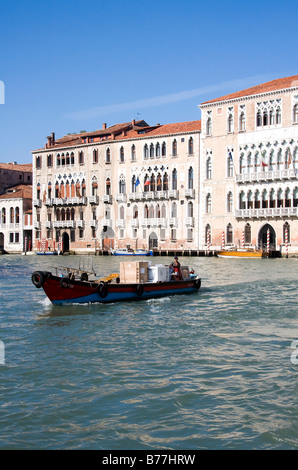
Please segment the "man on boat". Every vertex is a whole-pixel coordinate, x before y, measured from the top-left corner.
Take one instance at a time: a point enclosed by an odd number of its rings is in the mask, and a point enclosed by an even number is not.
[[[180,264],[176,255],[174,258],[174,261],[171,263],[170,268],[172,269],[171,274],[171,279],[174,280],[182,280],[182,277]]]

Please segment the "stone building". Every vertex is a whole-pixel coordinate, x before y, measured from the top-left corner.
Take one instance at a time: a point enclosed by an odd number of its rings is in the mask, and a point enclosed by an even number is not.
[[[275,80],[238,92],[202,103],[200,107],[202,115],[202,142],[200,171],[201,199],[199,228],[200,226],[199,244],[203,248],[210,244],[210,248],[217,249],[223,245],[230,246],[262,247],[267,245],[268,233],[270,238],[270,249],[298,253],[298,75]]]
[[[26,185],[20,185],[7,189],[5,193],[0,196],[0,250],[9,253],[20,253],[24,251],[30,251],[32,244],[32,186]]]
[[[105,123],[101,129],[93,132],[69,135],[56,140],[54,133],[49,136],[44,149],[33,151],[33,195],[34,245],[37,250],[45,241],[48,248],[57,249],[59,240],[62,240],[64,251],[70,250],[78,253],[93,252],[98,249],[105,249],[122,247],[190,250],[198,248],[199,220],[199,190],[200,121],[195,121],[172,124],[149,126],[145,121],[134,121],[107,127]]]
[[[0,163],[0,195],[5,193],[6,189],[18,185],[32,185],[32,164],[17,164],[15,161],[10,163]]]

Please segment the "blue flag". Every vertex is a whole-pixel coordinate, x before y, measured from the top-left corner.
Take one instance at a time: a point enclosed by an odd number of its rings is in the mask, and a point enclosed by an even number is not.
[[[140,181],[138,177],[135,183],[135,189],[140,183]]]

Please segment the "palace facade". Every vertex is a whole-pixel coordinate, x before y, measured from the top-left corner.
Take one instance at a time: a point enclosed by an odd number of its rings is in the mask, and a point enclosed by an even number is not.
[[[33,152],[33,182],[34,246],[37,251],[46,243],[47,249],[58,249],[58,241],[62,239],[63,251],[70,250],[78,253],[93,252],[98,249],[120,248],[128,245],[132,248],[197,249],[198,244],[199,196],[198,192],[199,182],[200,121],[185,122],[173,124],[149,126],[145,121],[134,121],[103,128],[97,131],[66,136],[56,141],[54,133],[48,137],[45,148]]]
[[[33,200],[34,246],[36,251],[46,244],[48,248],[57,249],[59,240],[63,241],[63,249],[80,253],[119,247],[144,248],[157,248],[161,250],[216,250],[224,246],[266,247],[269,239],[271,250],[281,250],[283,254],[298,253],[298,75],[269,82],[200,104],[202,120],[151,126],[144,121],[135,121],[103,127],[96,131],[68,135],[56,140],[54,133],[48,137],[45,148],[33,151]]]
[[[201,200],[200,241],[202,247],[208,243],[217,250],[223,245],[232,246],[258,247],[267,246],[267,236],[270,236],[270,249],[298,253],[298,75],[276,80],[200,104],[202,119],[202,142],[200,171],[201,179]]]

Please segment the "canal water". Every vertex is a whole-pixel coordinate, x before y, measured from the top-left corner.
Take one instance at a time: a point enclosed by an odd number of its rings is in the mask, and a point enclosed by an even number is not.
[[[0,257],[1,326],[0,331],[0,449],[97,449],[101,450],[262,449],[298,449],[298,412],[297,407],[298,385],[298,340],[297,307],[298,259],[268,259],[244,260],[197,257],[180,259],[181,263],[193,267],[202,278],[202,289],[195,294],[121,304],[52,306],[41,289],[36,289],[30,280],[33,270],[52,270],[57,266],[78,267],[84,258],[77,256],[53,257],[4,255]],[[89,257],[98,275],[119,271],[120,257]],[[170,258],[150,257],[152,264],[171,262]]]

